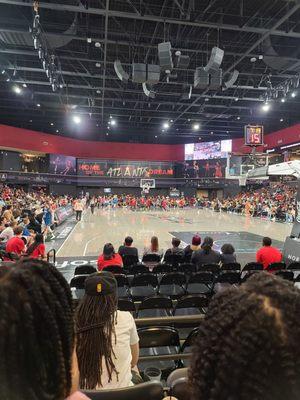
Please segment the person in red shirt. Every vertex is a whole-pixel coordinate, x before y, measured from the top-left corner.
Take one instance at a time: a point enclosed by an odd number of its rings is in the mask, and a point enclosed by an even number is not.
[[[46,260],[47,256],[46,258],[45,249],[44,238],[42,234],[36,234],[34,242],[29,246],[27,250],[26,255],[31,258]]]
[[[24,252],[25,248],[25,244],[23,240],[22,239],[23,227],[17,225],[14,229],[14,236],[10,239],[7,241],[5,251],[8,253],[13,253],[19,256],[21,256]]]
[[[267,237],[263,237],[263,247],[257,251],[256,256],[256,261],[262,264],[264,269],[267,269],[270,263],[279,262],[283,261],[282,260],[282,253],[276,248],[271,246],[272,242],[271,238]]]
[[[105,268],[112,265],[117,266],[123,267],[123,262],[121,257],[117,252],[116,254],[114,248],[111,243],[107,243],[106,245],[105,243],[103,250],[103,254],[99,256],[97,264],[99,272],[100,271],[101,271]]]

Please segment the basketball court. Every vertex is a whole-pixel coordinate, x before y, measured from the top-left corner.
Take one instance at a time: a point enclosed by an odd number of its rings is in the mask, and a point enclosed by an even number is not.
[[[208,235],[213,237],[215,241],[215,248],[220,249],[223,243],[233,243],[238,257],[238,261],[242,264],[255,259],[255,254],[260,245],[263,236],[270,236],[273,240],[275,246],[282,248],[283,244],[282,239],[289,235],[291,230],[291,225],[227,213],[221,213],[203,209],[190,209],[163,211],[132,211],[128,209],[96,209],[94,216],[88,209],[84,215],[82,221],[75,224],[72,219],[63,226],[58,235],[58,239],[48,245],[57,249],[57,265],[69,280],[73,275],[74,268],[83,263],[95,263],[98,256],[101,252],[105,243],[110,242],[115,246],[116,251],[123,242],[125,237],[129,235],[133,237],[134,243],[141,256],[145,246],[149,245],[151,236],[158,236],[161,249],[165,250],[171,246],[171,240],[174,235],[181,239],[183,248],[190,243],[193,235],[197,233],[203,238]],[[65,235],[64,239],[60,238]]]

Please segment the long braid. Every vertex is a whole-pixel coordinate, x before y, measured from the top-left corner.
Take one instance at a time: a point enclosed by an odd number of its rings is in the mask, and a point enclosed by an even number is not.
[[[199,334],[196,340],[189,375],[192,395],[192,399],[221,400],[295,400],[300,398],[300,350],[299,346],[300,328],[299,318],[300,308],[300,291],[290,283],[265,273],[261,273],[252,277],[239,289],[231,289],[219,295],[215,296],[211,303],[206,317],[199,330]]]
[[[70,291],[66,282],[55,268],[44,262],[36,260],[26,260],[0,276],[0,349],[1,353],[0,362],[0,398],[14,400],[63,400],[69,395],[72,382],[71,367],[74,344],[74,335],[73,312]]]
[[[80,375],[80,387],[83,389],[94,389],[98,386],[102,386],[102,381],[103,363],[105,363],[110,383],[114,374],[118,375],[114,362],[115,355],[113,349],[113,340],[116,344],[116,335],[115,331],[117,302],[115,294],[101,297],[93,296],[85,296],[78,308],[76,316],[77,342],[77,352]]]

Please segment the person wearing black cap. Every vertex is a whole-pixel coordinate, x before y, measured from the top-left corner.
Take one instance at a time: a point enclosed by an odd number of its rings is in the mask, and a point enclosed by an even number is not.
[[[76,318],[77,342],[77,352],[80,375],[80,385],[81,389],[95,390],[120,388],[132,386],[132,370],[137,371],[137,364],[139,356],[139,340],[135,323],[132,315],[128,312],[124,312],[117,310],[117,283],[114,277],[111,273],[103,271],[103,272],[91,274],[85,281],[85,294],[78,308]]]
[[[118,252],[121,256],[122,257],[126,255],[130,255],[138,257],[138,250],[137,248],[132,246],[133,240],[133,238],[129,236],[127,236],[124,241],[124,245],[121,245],[118,250]]]

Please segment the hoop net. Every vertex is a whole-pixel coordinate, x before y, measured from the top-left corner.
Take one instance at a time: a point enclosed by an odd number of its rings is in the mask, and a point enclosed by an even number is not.
[[[239,185],[240,187],[245,186],[246,186],[247,178],[246,176],[240,176],[239,179]]]

